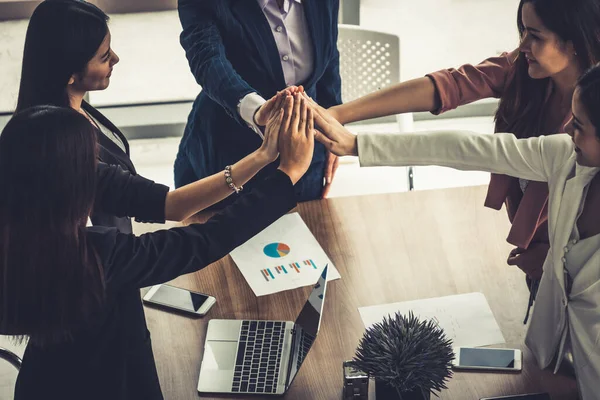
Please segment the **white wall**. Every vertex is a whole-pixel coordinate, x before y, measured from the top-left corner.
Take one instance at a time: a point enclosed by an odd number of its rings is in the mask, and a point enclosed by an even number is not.
[[[517,46],[516,10],[519,0],[361,0],[361,25],[366,28],[398,34],[401,39],[401,80],[422,76],[428,72],[469,62],[475,63],[504,50],[511,50]],[[110,87],[107,91],[90,93],[92,102],[100,105],[193,99],[199,90],[188,68],[184,53],[179,44],[180,26],[176,11],[132,14],[116,14],[112,16],[110,26],[113,38],[113,47],[121,58],[121,63],[115,67]],[[20,68],[27,20],[0,22],[0,112],[14,109],[20,76]]]
[[[517,47],[518,43],[518,35],[516,23],[517,7],[520,0],[361,0],[361,26],[370,29],[382,31],[399,35],[401,43],[401,80],[411,79],[439,69],[458,66],[465,63],[476,63],[486,58]]]

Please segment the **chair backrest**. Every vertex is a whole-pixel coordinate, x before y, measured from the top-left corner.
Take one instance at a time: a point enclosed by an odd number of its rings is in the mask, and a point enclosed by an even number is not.
[[[21,358],[11,351],[0,347],[0,399],[8,399],[13,398],[16,381],[21,364]]]
[[[344,103],[363,96],[377,90],[390,86],[399,82],[400,74],[400,41],[397,35],[368,30],[356,26],[339,24],[338,47],[340,54],[340,73],[342,80],[342,99]],[[372,121],[376,122],[395,121],[395,116],[380,118]]]

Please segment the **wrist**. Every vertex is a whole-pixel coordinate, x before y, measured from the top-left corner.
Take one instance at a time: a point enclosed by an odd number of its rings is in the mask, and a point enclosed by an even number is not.
[[[260,128],[265,126],[267,124],[265,123],[264,125],[260,119],[257,119],[257,116],[259,116],[259,113],[262,108],[262,105],[258,107],[253,114],[252,119],[252,120],[256,126]]]
[[[285,173],[290,179],[291,180],[293,185],[294,185],[299,181],[302,176],[302,174],[297,173],[295,169],[291,167],[281,165],[277,168]]]
[[[265,149],[261,147],[253,152],[251,156],[260,168],[262,168],[266,166],[274,161],[269,155],[269,152]]]
[[[337,105],[339,106],[333,106],[331,107],[327,110],[333,118],[335,118],[339,123],[343,125],[345,124],[345,120],[343,110],[341,109],[341,105]]]
[[[348,154],[355,156],[358,156],[358,135],[353,135],[352,140],[350,141]]]

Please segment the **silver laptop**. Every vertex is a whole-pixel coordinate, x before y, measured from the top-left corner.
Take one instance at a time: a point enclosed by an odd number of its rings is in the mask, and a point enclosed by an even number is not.
[[[295,322],[287,321],[225,320],[214,319],[209,321],[197,392],[206,393],[243,393],[279,395],[285,393],[290,386],[314,341],[319,329],[326,289],[328,266],[324,270]]]

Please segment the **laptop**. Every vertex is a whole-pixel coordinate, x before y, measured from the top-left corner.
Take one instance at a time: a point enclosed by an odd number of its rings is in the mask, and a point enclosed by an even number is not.
[[[328,267],[326,265],[303,308],[295,321],[224,320],[214,319],[209,321],[197,390],[201,393],[230,393],[276,395],[284,394],[290,386],[313,343],[319,330],[326,288]]]

